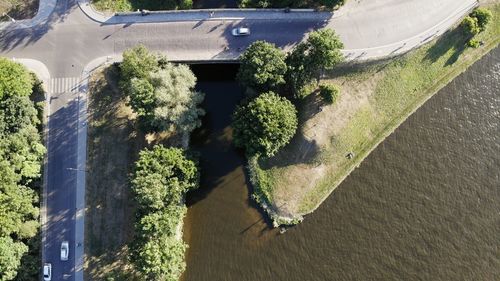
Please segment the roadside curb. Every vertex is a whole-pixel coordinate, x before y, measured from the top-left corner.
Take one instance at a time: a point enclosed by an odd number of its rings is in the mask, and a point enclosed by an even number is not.
[[[36,16],[30,19],[20,20],[13,22],[0,22],[0,30],[4,30],[6,29],[13,30],[20,29],[31,28],[44,22],[45,22],[52,13],[57,3],[57,0],[40,0],[38,10]]]

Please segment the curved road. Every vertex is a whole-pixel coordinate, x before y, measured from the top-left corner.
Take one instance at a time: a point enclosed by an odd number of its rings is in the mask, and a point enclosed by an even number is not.
[[[0,25],[0,52],[3,57],[24,58],[42,62],[50,74],[46,79],[48,114],[48,151],[45,175],[46,180],[44,198],[46,207],[43,231],[43,262],[52,262],[53,270],[52,280],[82,280],[83,248],[79,243],[83,242],[83,222],[86,139],[85,80],[92,66],[102,61],[95,58],[107,57],[118,60],[123,50],[141,43],[155,50],[166,52],[172,61],[189,61],[234,60],[254,40],[267,40],[286,50],[305,38],[309,31],[323,27],[333,27],[345,43],[344,53],[348,59],[371,59],[402,53],[422,44],[447,30],[478,3],[474,0],[351,0],[335,14],[314,12],[298,12],[286,13],[274,11],[215,11],[213,15],[203,12],[155,14],[143,17],[139,16],[106,17],[95,13],[86,4],[86,0],[80,0],[81,8],[76,0],[41,0],[41,8],[35,20]],[[234,38],[230,33],[232,27],[246,24],[253,32],[249,37]],[[59,246],[64,239],[70,242],[70,261],[62,262],[59,258]]]

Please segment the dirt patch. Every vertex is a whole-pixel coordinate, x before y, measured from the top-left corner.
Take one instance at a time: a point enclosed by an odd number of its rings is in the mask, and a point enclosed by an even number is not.
[[[20,20],[33,18],[37,13],[39,5],[39,0],[0,0],[0,21],[8,21],[10,20],[9,16],[15,20]],[[3,16],[5,12],[8,16]]]
[[[127,264],[128,244],[133,236],[133,216],[135,208],[128,182],[128,175],[139,150],[144,144],[135,132],[135,118],[124,97],[117,87],[118,71],[114,66],[97,71],[93,76],[90,83],[89,115],[88,160],[87,165],[88,171],[86,191],[86,244],[85,280],[103,280],[112,270],[127,271],[131,270]]]

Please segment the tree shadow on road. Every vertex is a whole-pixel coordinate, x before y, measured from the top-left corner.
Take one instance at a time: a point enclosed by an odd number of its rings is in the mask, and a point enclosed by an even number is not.
[[[0,49],[5,52],[7,52],[19,47],[25,47],[38,41],[51,30],[53,29],[56,24],[64,22],[69,14],[76,9],[78,9],[77,3],[73,1],[58,1],[55,8],[46,20],[35,26],[27,28],[22,28],[24,23],[20,21],[13,23],[8,27],[0,32]],[[46,6],[45,9],[49,9]]]

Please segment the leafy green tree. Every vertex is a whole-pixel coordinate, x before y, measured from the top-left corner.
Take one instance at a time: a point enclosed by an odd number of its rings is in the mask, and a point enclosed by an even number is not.
[[[313,73],[312,66],[309,65],[309,60],[307,56],[307,52],[308,46],[306,43],[300,43],[286,56],[287,71],[285,77],[287,84],[287,91],[289,91],[296,97],[304,86],[312,81],[313,77]]]
[[[20,263],[22,255],[28,251],[28,247],[20,242],[15,242],[11,237],[7,236],[0,236],[0,281],[5,281],[14,279],[17,273],[18,268],[20,267]]]
[[[488,23],[489,23],[493,16],[491,12],[488,9],[484,8],[476,8],[470,15],[470,16],[477,19],[477,23],[480,30],[480,31],[484,31],[485,30]]]
[[[154,89],[155,105],[153,118],[149,124],[154,130],[161,131],[175,131],[183,133],[189,133],[201,125],[200,117],[205,114],[204,110],[199,107],[204,98],[204,94],[194,91],[194,87],[196,84],[196,78],[188,66],[168,64],[165,68],[156,72],[150,74],[150,82]]]
[[[460,24],[464,32],[468,37],[472,37],[479,33],[481,30],[478,24],[478,22],[477,18],[469,16],[467,16],[462,20],[461,24]]]
[[[150,72],[156,71],[158,68],[158,56],[150,51],[143,45],[139,45],[135,47],[127,50],[123,54],[123,60],[120,65],[121,75],[121,80],[122,86],[126,86],[133,78],[147,78]]]
[[[245,148],[248,155],[261,155],[269,157],[277,153],[279,149],[286,145],[296,132],[298,121],[296,108],[290,101],[271,92],[261,95],[246,105],[238,107],[233,115],[234,141],[236,146]]]
[[[286,75],[287,84],[291,88],[290,91],[297,95],[307,83],[310,83],[315,77],[318,83],[323,72],[328,69],[332,69],[335,65],[343,61],[343,56],[341,52],[343,44],[333,30],[328,28],[324,28],[310,33],[306,41],[298,44],[287,56],[286,61],[288,68]]]
[[[0,58],[0,100],[12,96],[29,96],[32,92],[33,81],[31,75],[27,69],[21,65],[5,58]]]
[[[154,88],[149,81],[145,78],[133,78],[130,82],[128,91],[129,95],[129,104],[133,110],[137,115],[141,124],[151,124],[154,118],[155,101]]]
[[[258,91],[265,91],[276,90],[277,87],[285,83],[284,77],[287,67],[285,61],[285,54],[273,44],[262,41],[256,41],[250,45],[242,55],[240,60],[241,62],[237,78],[243,86],[252,88]]]
[[[308,47],[307,54],[308,61],[307,66],[310,70],[312,72],[316,73],[318,82],[321,75],[324,70],[331,69],[337,64],[343,61],[343,56],[340,50],[344,47],[340,39],[331,28],[324,28],[310,33],[306,43]]]
[[[184,261],[184,256],[187,246],[183,241],[173,236],[162,235],[161,237],[148,240],[141,244],[136,250],[135,256],[132,259],[137,270],[143,274],[143,280],[154,280],[177,281],[182,273],[185,269],[186,265]]]
[[[159,238],[159,236],[164,235],[172,236],[176,235],[177,228],[180,224],[182,222],[182,218],[185,216],[187,209],[185,206],[177,205],[170,205],[159,211],[149,213],[141,218],[136,225],[136,233],[141,237],[146,239],[149,238]]]
[[[178,148],[167,148],[159,145],[150,150],[144,150],[140,152],[139,159],[135,165],[135,173],[132,182],[132,186],[139,204],[139,208],[147,212],[161,209],[171,204],[179,204],[184,193],[198,186],[199,175],[196,162],[187,157],[184,151]]]

